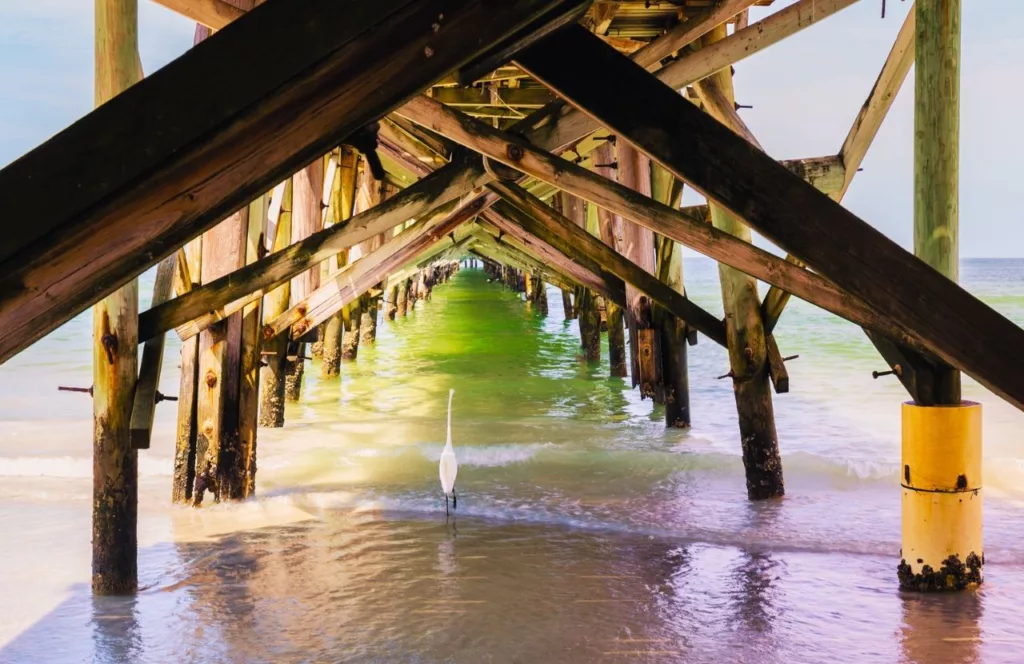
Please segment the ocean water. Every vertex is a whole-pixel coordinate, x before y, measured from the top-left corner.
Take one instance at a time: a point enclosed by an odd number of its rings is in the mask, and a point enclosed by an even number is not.
[[[557,290],[549,291],[550,316],[541,316],[476,270],[464,270],[406,319],[381,325],[378,340],[335,380],[320,381],[318,367],[307,368],[302,402],[288,405],[286,428],[259,431],[258,498],[196,510],[169,505],[175,404],[160,405],[152,449],[140,453],[140,593],[131,599],[90,596],[91,403],[85,395],[57,392],[57,385],[89,386],[91,317],[81,315],[0,369],[0,662],[897,662],[1024,662],[1024,548],[1024,416],[965,377],[964,397],[984,403],[985,585],[978,591],[939,596],[900,594],[894,578],[899,548],[899,403],[907,397],[893,377],[872,379],[871,371],[886,368],[859,329],[801,302],[792,302],[776,332],[783,355],[790,355],[791,393],[774,397],[787,487],[785,499],[757,504],[746,501],[734,406],[724,351],[704,339],[689,351],[693,429],[665,430],[662,411],[607,373],[607,355],[598,366],[579,361],[576,322],[565,322]],[[1024,325],[1024,260],[965,260],[960,278],[964,286],[1016,322]],[[458,515],[446,521],[437,476],[448,388],[455,388],[454,441],[460,464]],[[716,265],[704,259],[686,259],[686,283],[692,299],[720,315]],[[177,393],[178,343],[169,340],[161,391]]]

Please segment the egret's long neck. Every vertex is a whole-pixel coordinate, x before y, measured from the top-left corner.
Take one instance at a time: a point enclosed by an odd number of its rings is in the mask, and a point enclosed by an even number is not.
[[[451,428],[452,406],[452,402],[454,393],[454,389],[450,389],[448,409],[447,428],[447,438],[446,447],[451,447],[452,441]]]

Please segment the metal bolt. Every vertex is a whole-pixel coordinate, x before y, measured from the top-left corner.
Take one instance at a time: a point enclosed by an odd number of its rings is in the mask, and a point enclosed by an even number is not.
[[[62,386],[58,386],[58,391],[66,391],[71,392],[86,393],[93,396],[93,387],[91,386],[87,388],[76,387]]]
[[[514,144],[510,144],[507,146],[506,153],[508,158],[513,161],[517,161],[521,160],[524,155],[524,151],[522,147],[518,145]]]

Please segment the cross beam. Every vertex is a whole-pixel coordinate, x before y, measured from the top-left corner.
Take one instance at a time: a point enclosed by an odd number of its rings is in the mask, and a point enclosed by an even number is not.
[[[544,40],[517,56],[517,64],[564,97],[699,191],[738,216],[784,250],[794,254],[843,289],[922,340],[935,355],[967,373],[1017,407],[1024,410],[1024,364],[1016,350],[1024,345],[1024,331],[1013,323],[783,167],[586,31],[573,27]],[[616,80],[616,94],[609,94],[600,83]]]

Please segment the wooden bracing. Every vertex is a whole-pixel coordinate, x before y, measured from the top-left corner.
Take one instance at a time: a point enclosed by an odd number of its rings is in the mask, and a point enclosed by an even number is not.
[[[0,253],[0,362],[11,356],[275,184],[449,72],[466,63],[555,7],[579,4],[579,0],[363,0],[341,3],[330,0],[270,0],[151,76],[105,104],[0,172],[0,196],[9,206],[7,220],[33,218],[33,224],[7,223]],[[50,200],[44,208],[24,207],[29,200]],[[245,61],[244,76],[236,65]]]
[[[739,137],[589,33],[575,26],[537,44],[516,58],[519,65],[651,157],[706,196],[722,205],[781,247],[793,254],[923,342],[932,353],[968,374],[1019,408],[1024,408],[1024,366],[1012,360],[1012,349],[1024,343],[1024,331]],[[617,95],[608,95],[600,83],[610,78],[617,81]]]

